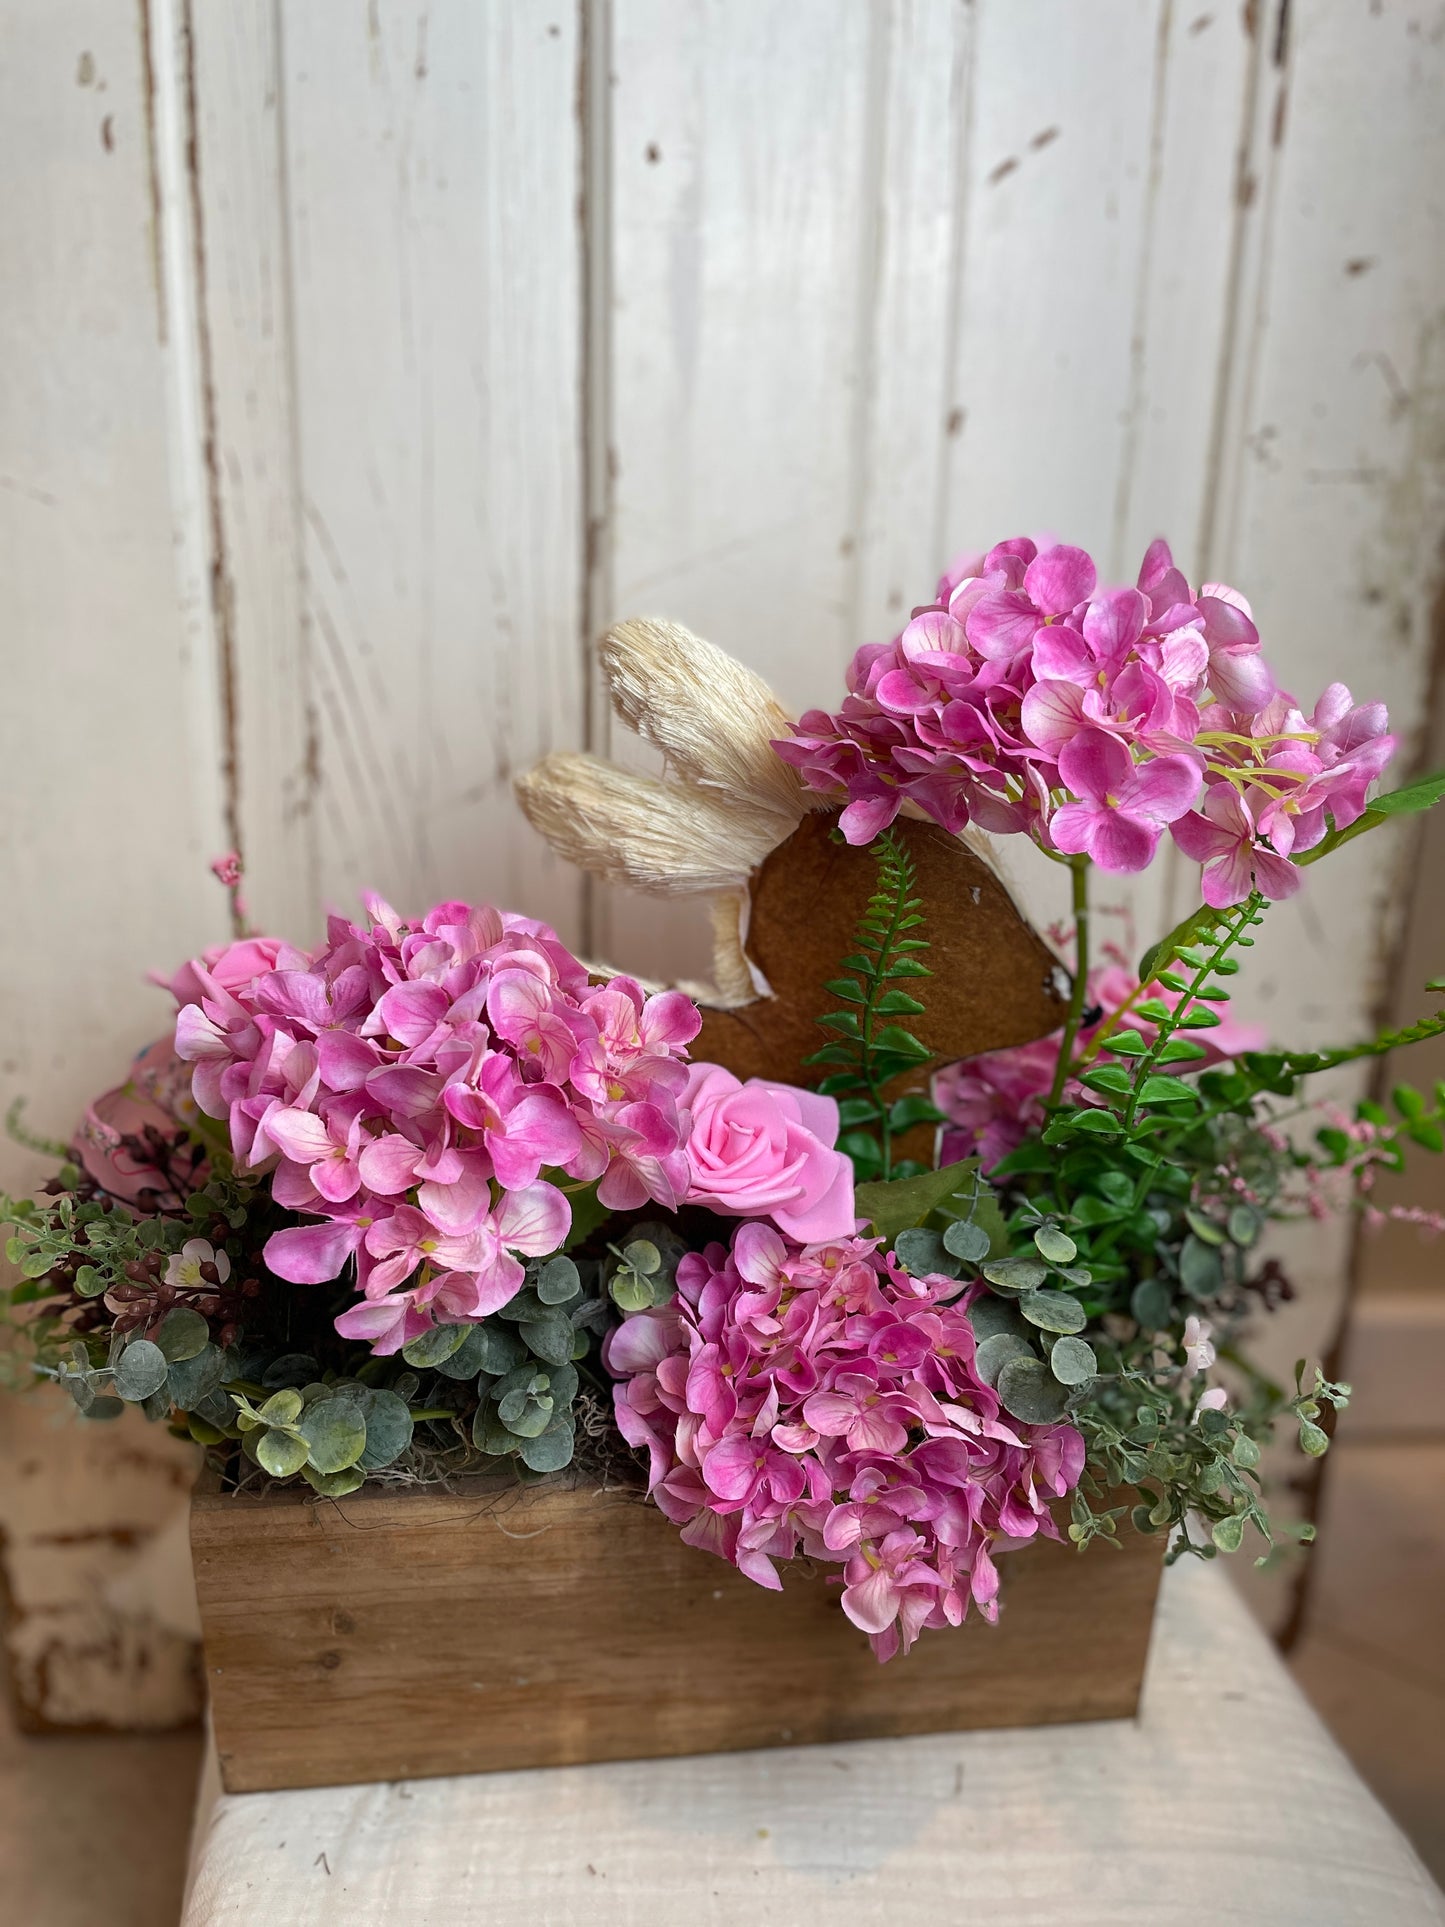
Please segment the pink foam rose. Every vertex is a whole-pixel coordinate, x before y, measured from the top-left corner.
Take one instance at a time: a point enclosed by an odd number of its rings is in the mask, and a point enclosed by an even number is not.
[[[837,1103],[816,1093],[762,1079],[740,1080],[720,1066],[694,1062],[680,1103],[691,1115],[691,1130],[685,1146],[689,1171],[688,1201],[707,1205],[726,1216],[768,1217],[781,1231],[805,1244],[851,1236],[856,1224],[851,1160],[835,1150],[839,1126]]]

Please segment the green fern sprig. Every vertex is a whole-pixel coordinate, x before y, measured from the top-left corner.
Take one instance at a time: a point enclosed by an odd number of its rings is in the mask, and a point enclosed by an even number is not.
[[[900,837],[888,830],[869,847],[878,870],[877,886],[855,931],[855,950],[840,961],[840,973],[823,987],[846,1007],[825,1013],[817,1020],[833,1040],[804,1061],[811,1065],[836,1067],[820,1082],[820,1092],[839,1098],[842,1133],[838,1146],[852,1158],[859,1181],[911,1176],[925,1167],[912,1160],[893,1160],[893,1138],[916,1123],[941,1122],[941,1114],[926,1096],[915,1092],[890,1102],[883,1093],[889,1081],[928,1062],[935,1053],[896,1019],[922,1016],[926,1006],[897,983],[920,980],[933,974],[921,959],[929,944],[923,933],[922,899],[915,895],[916,867]]]

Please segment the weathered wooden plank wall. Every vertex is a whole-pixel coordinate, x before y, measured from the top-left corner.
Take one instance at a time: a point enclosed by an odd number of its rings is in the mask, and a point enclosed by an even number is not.
[[[1445,494],[1445,11],[1436,0],[1248,0],[505,0],[238,0],[234,6],[0,3],[9,34],[0,135],[8,166],[0,337],[7,352],[0,490],[6,585],[4,1011],[0,1095],[29,1092],[39,1122],[63,1131],[87,1089],[155,1030],[161,1009],[139,976],[221,933],[222,906],[204,859],[239,840],[259,920],[301,938],[369,882],[413,908],[443,893],[487,894],[552,915],[566,933],[652,974],[702,967],[701,927],[684,909],[592,898],[532,840],[509,801],[508,777],[551,744],[617,748],[584,668],[585,636],[621,613],[675,614],[764,670],[793,704],[834,700],[851,647],[892,630],[951,553],[1027,526],[1088,543],[1117,576],[1163,531],[1187,568],[1244,586],[1286,681],[1308,700],[1334,675],[1387,700],[1411,741],[1423,726]],[[1328,948],[1318,890],[1273,917],[1251,998],[1280,1035],[1306,1041],[1355,1031],[1378,1001],[1408,839],[1357,845],[1331,867]],[[1183,905],[1192,880],[1178,863],[1117,894],[1144,937]],[[1035,914],[1056,916],[1052,871],[1016,851],[1014,867]],[[1346,1243],[1326,1230],[1308,1260],[1338,1287]],[[7,1148],[0,1179],[26,1180],[35,1162]]]

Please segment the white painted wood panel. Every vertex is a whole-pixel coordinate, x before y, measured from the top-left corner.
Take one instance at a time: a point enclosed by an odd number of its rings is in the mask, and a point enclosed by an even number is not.
[[[519,903],[576,936],[581,888],[524,828],[511,797],[511,777],[551,747],[575,745],[582,735],[579,263],[576,12],[533,0],[495,7],[413,2],[283,7],[280,62],[294,348],[296,492],[303,524],[308,741],[318,874],[328,901],[347,901],[369,884],[414,908],[445,893]]]
[[[201,582],[176,568],[188,556],[195,505],[174,491],[169,445],[183,383],[162,225],[174,208],[146,45],[133,11],[70,0],[60,8],[7,8],[6,57],[0,65],[0,142],[9,189],[0,205],[0,351],[8,374],[0,392],[0,572],[4,601],[0,752],[4,791],[0,894],[10,910],[0,957],[0,1111],[25,1096],[33,1126],[64,1137],[96,1089],[120,1080],[133,1052],[164,1029],[168,1000],[143,980],[224,933],[224,901],[206,866],[223,844],[216,685]],[[0,1136],[0,1185],[24,1189],[44,1164]]]

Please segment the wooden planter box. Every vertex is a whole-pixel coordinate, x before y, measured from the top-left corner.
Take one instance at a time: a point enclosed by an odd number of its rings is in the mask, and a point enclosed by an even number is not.
[[[209,1474],[193,1498],[192,1541],[216,1741],[225,1788],[244,1791],[1130,1716],[1138,1705],[1164,1543],[1126,1531],[1120,1552],[1043,1542],[1005,1560],[1003,1619],[994,1629],[972,1615],[959,1630],[925,1634],[910,1655],[881,1666],[842,1612],[826,1569],[792,1572],[781,1594],[762,1590],[716,1557],[684,1546],[670,1522],[635,1495],[550,1483],[500,1494],[484,1486],[455,1494],[362,1492],[336,1503],[284,1491],[260,1498],[229,1496]]]

